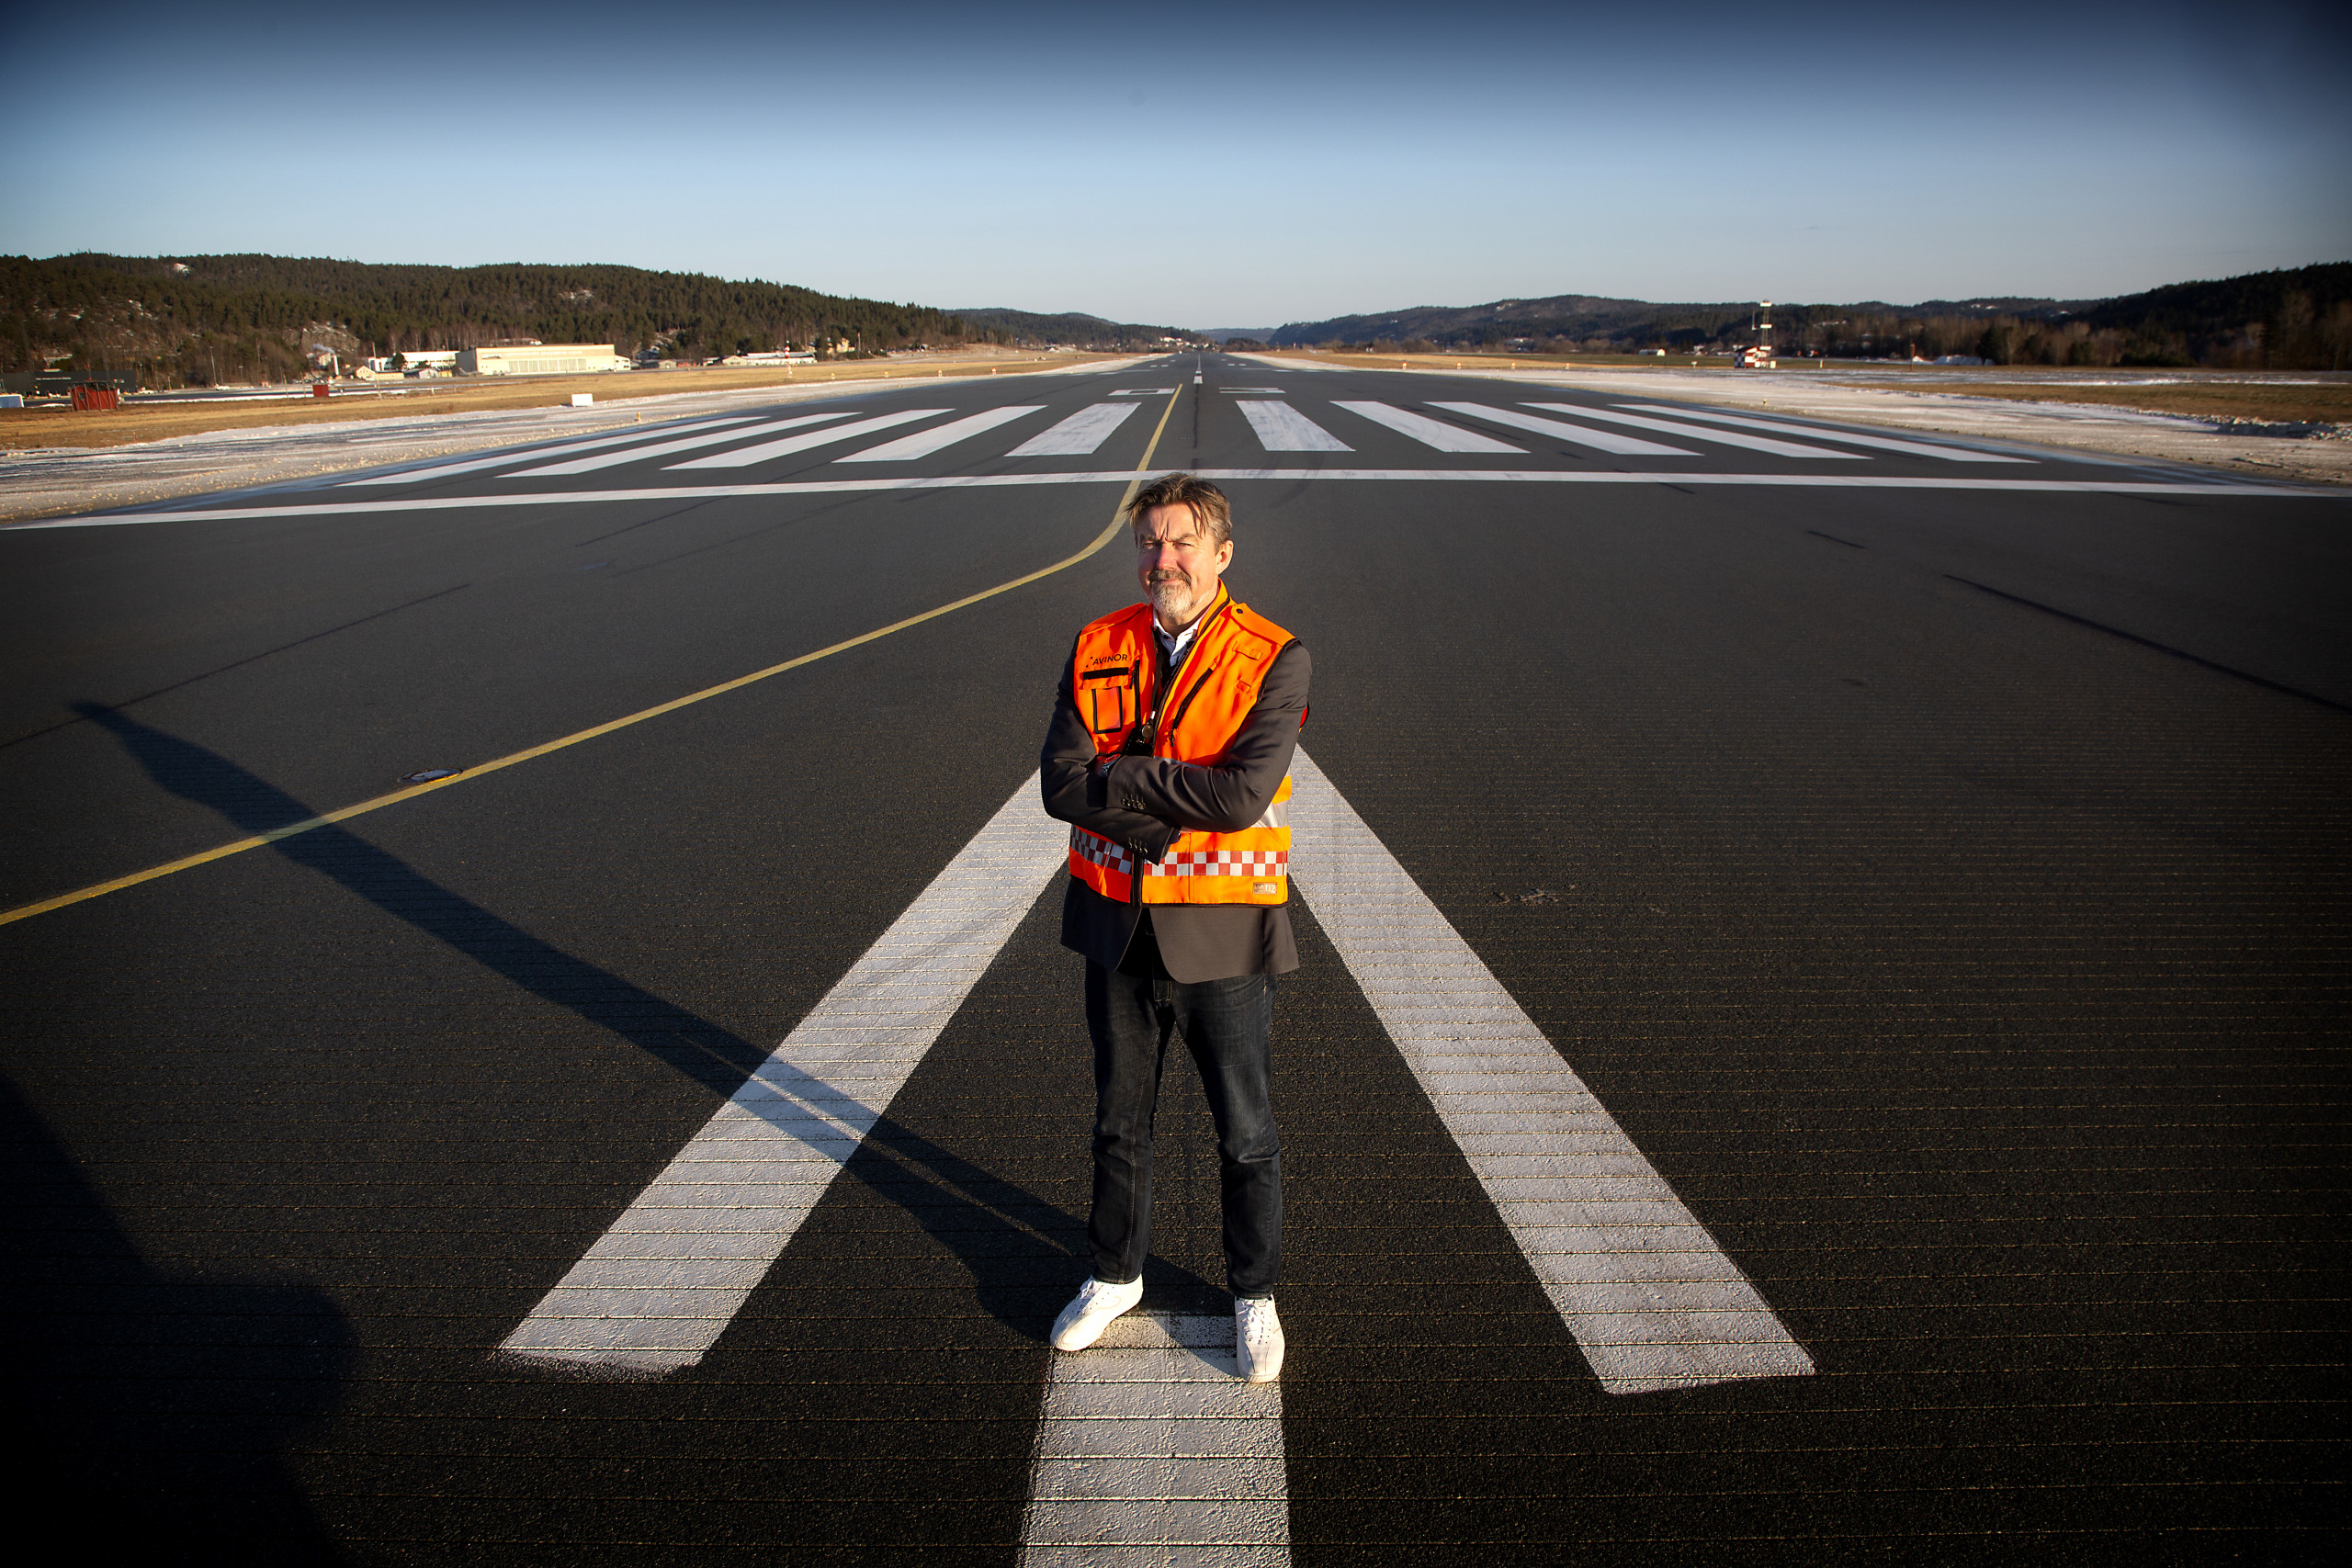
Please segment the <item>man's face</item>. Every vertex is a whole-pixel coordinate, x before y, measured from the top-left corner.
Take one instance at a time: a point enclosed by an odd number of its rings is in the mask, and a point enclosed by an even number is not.
[[[1214,600],[1221,575],[1232,558],[1232,542],[1215,543],[1195,518],[1191,505],[1179,503],[1148,508],[1136,523],[1139,581],[1164,628],[1174,632],[1190,624]]]

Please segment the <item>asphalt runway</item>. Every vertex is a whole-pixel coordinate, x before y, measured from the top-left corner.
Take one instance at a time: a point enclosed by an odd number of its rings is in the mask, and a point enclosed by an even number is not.
[[[2129,1562],[2321,1560],[2345,1531],[2345,1028],[2352,961],[2352,518],[2346,497],[2065,454],[1430,376],[1297,369],[1218,355],[926,391],[905,383],[696,426],[0,531],[0,965],[5,965],[13,1413],[30,1488],[95,1551],[363,1563]],[[1157,1230],[1135,1376],[1206,1404],[1137,1423],[1160,1479],[1120,1526],[1136,1554],[1051,1551],[1078,1395],[1043,1336],[1083,1273],[1089,1084],[1077,959],[1056,943],[1058,883],[1018,807],[1075,629],[1137,593],[1113,512],[1140,470],[1215,473],[1236,501],[1235,592],[1311,646],[1319,821],[1360,834],[1344,863],[1301,838],[1300,968],[1276,1004],[1277,1108],[1290,1175],[1280,1399],[1226,1410],[1191,1325],[1224,1313],[1214,1145],[1195,1087],[1162,1107]],[[784,1074],[800,1110],[750,1118],[821,1174],[731,1293],[698,1287],[708,1345],[647,1357],[514,1347],[693,1149]],[[887,1096],[843,1087],[825,1029],[896,1031]],[[1691,1289],[1748,1291],[1746,1338],[1645,1267],[1709,1258]],[[747,1157],[687,1182],[723,1220],[776,1180]],[[996,923],[938,904],[949,873],[1001,851],[972,885]],[[1627,1345],[1685,1370],[1637,1387],[1601,1371]],[[1558,1199],[1596,1159],[1645,1198]],[[1383,968],[1385,920],[1451,956]],[[953,949],[967,967],[952,987],[890,988]],[[584,739],[582,732],[797,660],[796,666]],[[1557,1078],[1493,1076],[1506,1036]],[[677,1313],[645,1309],[629,1330],[685,1345]],[[75,897],[244,840],[252,848]]]

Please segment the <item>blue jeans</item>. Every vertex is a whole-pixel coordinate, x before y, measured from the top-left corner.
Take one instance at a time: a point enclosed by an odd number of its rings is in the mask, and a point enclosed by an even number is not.
[[[1141,975],[1088,965],[1085,1008],[1093,1045],[1097,1106],[1092,1143],[1093,1183],[1089,1235],[1094,1277],[1118,1284],[1139,1278],[1148,1247],[1151,1209],[1152,1139],[1158,1096],[1170,1037],[1180,1033],[1200,1073],[1218,1140],[1224,1247],[1230,1290],[1238,1296],[1271,1295],[1279,1271],[1282,1214],[1280,1148],[1270,1103],[1272,981],[1264,974],[1189,984],[1171,980],[1155,961]]]

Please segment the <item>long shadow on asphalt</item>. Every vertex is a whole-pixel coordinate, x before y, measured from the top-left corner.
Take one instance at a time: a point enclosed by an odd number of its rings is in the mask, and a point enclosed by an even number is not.
[[[405,862],[340,827],[331,826],[276,840],[269,849],[296,864],[312,870],[527,991],[620,1038],[726,1099],[765,1062],[770,1052],[579,956],[569,953],[427,878]],[[973,1165],[901,1123],[881,1117],[843,1172],[910,1213],[939,1243],[963,1258],[981,1284],[982,1307],[1027,1337],[1043,1337],[1027,1281],[1006,1279],[994,1290],[987,1283],[1007,1264],[1007,1243],[1025,1224],[1048,1239],[1082,1233],[1082,1225],[1053,1204]],[[213,810],[248,835],[313,818],[316,809],[204,747],[138,722],[112,707],[87,702],[74,705],[82,716],[113,733],[159,787]],[[1070,1252],[1067,1240],[1049,1244]]]
[[[0,1241],[0,1293],[6,1296],[12,1363],[0,1409],[17,1442],[9,1477],[33,1508],[71,1530],[81,1554],[105,1560],[165,1562],[209,1554],[212,1543],[245,1542],[254,1562],[335,1562],[341,1557],[281,1455],[303,1425],[333,1409],[356,1357],[350,1323],[322,1292],[292,1282],[243,1282],[211,1270],[175,1277],[150,1265],[39,1114],[6,1078],[0,1078],[0,1149],[5,1149],[6,1238]]]

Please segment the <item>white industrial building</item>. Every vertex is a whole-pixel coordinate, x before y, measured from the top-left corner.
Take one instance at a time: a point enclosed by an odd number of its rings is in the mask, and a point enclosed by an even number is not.
[[[612,344],[541,344],[463,350],[458,356],[457,368],[459,374],[486,376],[547,374],[571,374],[625,370],[632,367],[631,360],[616,355]]]

